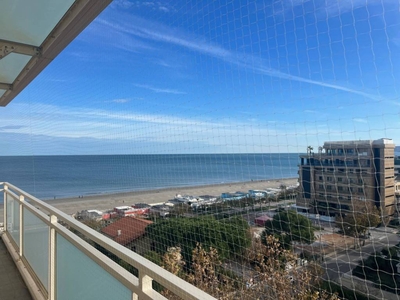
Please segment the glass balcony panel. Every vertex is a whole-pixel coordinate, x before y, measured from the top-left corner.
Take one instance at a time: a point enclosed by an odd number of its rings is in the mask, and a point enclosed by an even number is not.
[[[59,234],[57,234],[57,251],[56,258],[57,268],[56,279],[57,300],[84,299],[93,299],[100,300],[121,299],[132,300],[132,292],[90,258]]]
[[[48,259],[49,255],[49,229],[47,225],[29,211],[26,209],[24,209],[24,225],[23,232],[24,236],[23,251],[25,257],[36,274],[47,291],[48,289],[48,273],[49,263]]]
[[[19,246],[20,246],[19,237],[20,239],[20,225],[19,210],[20,210],[19,206],[19,202],[9,195],[7,195],[7,230],[10,234],[15,243]]]

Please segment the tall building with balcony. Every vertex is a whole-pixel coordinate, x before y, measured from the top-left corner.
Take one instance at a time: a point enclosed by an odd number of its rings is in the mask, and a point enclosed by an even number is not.
[[[297,201],[297,206],[314,213],[332,217],[346,213],[350,210],[354,201],[369,201],[379,208],[383,217],[393,216],[395,209],[394,144],[391,139],[382,138],[377,140],[362,140],[325,142],[323,146],[318,148],[318,152],[314,153],[310,147],[308,153],[300,156],[299,176],[300,192]]]

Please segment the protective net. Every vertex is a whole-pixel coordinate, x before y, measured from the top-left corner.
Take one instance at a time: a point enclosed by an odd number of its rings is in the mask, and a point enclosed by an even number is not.
[[[98,264],[109,272],[90,286],[95,289],[117,280],[125,287],[119,289],[117,285],[95,295],[100,298],[133,299],[129,284],[117,276],[112,266],[122,266],[126,278],[139,278],[139,287],[145,281],[143,261],[149,260],[169,272],[167,277],[156,279],[147,271],[147,277],[152,278],[150,299],[160,294],[170,299],[202,298],[194,291],[178,291],[170,281],[178,277],[218,299],[398,299],[400,292],[400,250],[397,179],[399,162],[396,144],[399,137],[400,3],[396,0],[367,0],[171,1],[121,1],[113,1],[7,108],[1,110],[0,143],[0,179],[11,183],[66,213],[132,252],[118,251],[64,219],[66,226],[114,262],[103,266],[100,259],[88,262],[66,232],[58,238],[59,281],[76,281],[78,286],[74,291],[59,287],[59,298],[80,297],[76,292],[87,289],[86,278],[96,278]],[[19,243],[18,198],[8,199],[6,218],[15,243]],[[78,256],[86,272],[76,275],[60,272]],[[36,258],[27,256],[32,266],[47,274]],[[27,214],[33,227],[42,222]],[[46,290],[47,275],[43,275],[42,284]]]

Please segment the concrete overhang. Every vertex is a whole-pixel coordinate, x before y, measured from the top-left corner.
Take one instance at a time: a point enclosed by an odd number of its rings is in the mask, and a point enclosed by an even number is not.
[[[112,0],[45,0],[37,1],[15,0],[0,1],[0,106],[5,106],[13,100],[52,60],[85,28],[103,11]]]

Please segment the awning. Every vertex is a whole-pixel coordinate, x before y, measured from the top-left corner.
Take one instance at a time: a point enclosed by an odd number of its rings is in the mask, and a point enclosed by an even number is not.
[[[5,106],[10,102],[56,57],[75,37],[107,7],[111,0],[43,0],[37,1],[15,0],[0,1],[0,106]]]

